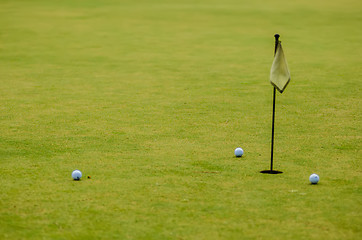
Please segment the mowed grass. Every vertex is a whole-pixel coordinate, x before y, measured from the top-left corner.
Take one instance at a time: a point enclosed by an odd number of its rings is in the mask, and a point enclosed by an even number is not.
[[[74,0],[60,1],[10,1],[0,0],[0,239],[358,239],[362,237],[361,130],[362,2],[355,0],[277,1],[190,0],[116,1]],[[263,175],[258,172],[269,168],[271,126],[272,88],[268,79],[273,56],[275,32],[280,34],[293,80],[282,95],[277,94],[275,145],[275,168],[285,173],[278,175]],[[82,181],[73,181],[70,174],[76,168],[83,172]],[[311,173],[320,174],[319,185],[310,185],[308,179]],[[242,147],[246,154],[241,158],[235,158],[233,152],[236,147]]]

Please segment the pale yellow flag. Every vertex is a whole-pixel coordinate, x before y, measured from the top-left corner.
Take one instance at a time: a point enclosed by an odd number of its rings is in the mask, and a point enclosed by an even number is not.
[[[288,67],[280,41],[278,43],[277,49],[271,69],[270,76],[270,81],[272,85],[276,87],[277,90],[281,93],[282,93],[288,84],[290,80],[290,75]]]

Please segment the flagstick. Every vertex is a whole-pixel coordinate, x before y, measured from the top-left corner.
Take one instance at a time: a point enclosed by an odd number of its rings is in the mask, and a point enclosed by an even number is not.
[[[272,122],[272,130],[271,149],[271,161],[270,170],[265,170],[261,171],[261,173],[276,174],[282,173],[281,171],[273,170],[273,159],[274,141],[274,134],[275,116],[275,109],[276,89],[277,88],[273,87],[273,103]],[[280,37],[279,33],[274,35],[275,39],[275,47],[274,56],[275,56],[279,42],[279,37]]]
[[[275,115],[275,105],[276,93],[276,89],[277,88],[273,87],[273,105],[272,122],[272,131],[271,148],[271,164],[270,171],[273,172],[273,157],[274,141],[274,131]]]
[[[272,173],[273,169],[273,159],[274,141],[274,132],[275,114],[275,105],[276,93],[276,89],[274,85],[273,90],[273,104],[272,121],[272,131],[271,148],[271,165],[270,170]],[[274,35],[275,39],[275,46],[274,57],[275,57],[277,49],[279,43],[279,39],[280,35],[278,34],[276,34]]]

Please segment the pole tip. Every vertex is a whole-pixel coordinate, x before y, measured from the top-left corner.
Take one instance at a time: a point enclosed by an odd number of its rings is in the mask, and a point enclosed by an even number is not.
[[[276,40],[278,40],[280,36],[279,34],[275,34],[274,36]]]

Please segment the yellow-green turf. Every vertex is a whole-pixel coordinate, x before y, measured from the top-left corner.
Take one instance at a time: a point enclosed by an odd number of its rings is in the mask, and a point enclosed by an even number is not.
[[[0,239],[362,239],[361,106],[362,2],[358,0],[295,0],[252,1],[234,0],[165,0],[131,1],[102,0],[26,1],[0,0]],[[269,168],[271,127],[272,88],[268,79],[273,56],[275,32],[280,34],[293,79],[283,94],[277,94],[275,146],[275,168],[285,172],[279,175],[263,175],[258,172]],[[84,176],[81,181],[73,181],[70,173],[75,169],[81,170]],[[320,174],[319,185],[310,185],[308,179],[311,173]],[[241,146],[245,151],[243,158],[234,158],[233,150]]]

